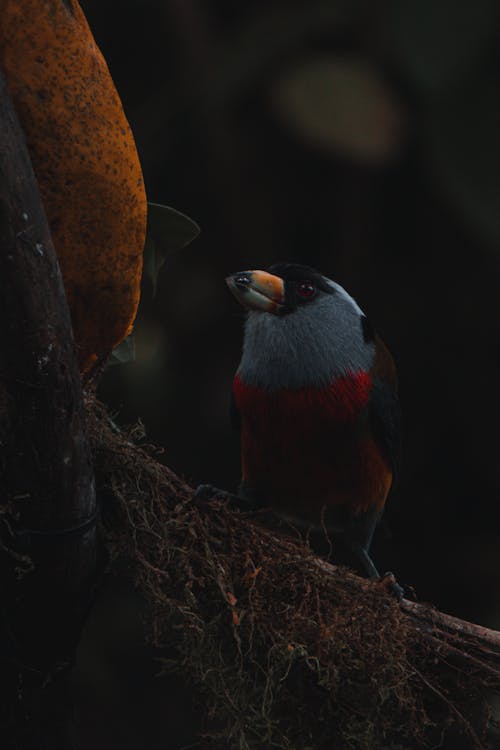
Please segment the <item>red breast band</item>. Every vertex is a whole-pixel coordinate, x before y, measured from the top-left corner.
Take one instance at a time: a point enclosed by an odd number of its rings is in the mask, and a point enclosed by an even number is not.
[[[370,375],[367,371],[354,374],[348,374],[344,377],[338,378],[330,385],[322,388],[306,387],[298,389],[289,389],[285,388],[270,392],[262,387],[246,385],[238,374],[234,377],[233,388],[236,405],[239,411],[245,414],[258,413],[272,409],[274,404],[280,403],[280,410],[291,414],[306,416],[317,410],[324,411],[325,415],[339,422],[347,422],[355,418],[368,403],[372,380]]]

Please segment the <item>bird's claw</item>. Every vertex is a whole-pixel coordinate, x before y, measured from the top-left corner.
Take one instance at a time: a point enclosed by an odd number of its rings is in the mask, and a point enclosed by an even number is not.
[[[253,506],[249,501],[234,493],[229,492],[225,490],[209,484],[199,484],[193,495],[193,500],[208,501],[214,499],[227,500],[232,507],[245,512],[253,511]]]
[[[209,484],[199,484],[193,494],[193,500],[208,500],[212,499],[216,497],[223,497],[228,494],[223,490]]]
[[[387,572],[378,579],[378,585],[381,586],[386,593],[393,595],[399,603],[404,597],[405,591],[403,587],[398,583],[393,573],[391,572]]]

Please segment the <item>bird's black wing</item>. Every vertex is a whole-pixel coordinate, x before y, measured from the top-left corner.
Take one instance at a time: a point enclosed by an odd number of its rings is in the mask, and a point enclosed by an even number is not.
[[[401,431],[401,416],[399,400],[395,386],[379,378],[374,378],[370,395],[369,408],[369,417],[374,437],[390,467],[394,475],[396,475],[400,459]]]

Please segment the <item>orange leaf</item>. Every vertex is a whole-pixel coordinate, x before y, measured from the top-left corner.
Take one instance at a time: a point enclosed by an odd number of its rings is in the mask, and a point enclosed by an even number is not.
[[[133,136],[105,60],[98,48],[77,0],[0,0],[0,66],[3,70],[25,134],[64,280],[81,370],[88,371],[93,364],[105,357],[130,333],[138,306],[147,213],[147,204],[141,168]]]

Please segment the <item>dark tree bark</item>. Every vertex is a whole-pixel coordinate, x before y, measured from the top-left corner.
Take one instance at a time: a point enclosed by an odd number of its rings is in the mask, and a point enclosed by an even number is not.
[[[0,729],[2,747],[31,748],[54,748],[71,746],[67,733],[68,704],[66,679],[94,586],[97,566],[96,507],[92,465],[85,433],[84,405],[79,372],[76,363],[71,325],[62,279],[25,141],[4,80],[0,72],[0,529],[0,688],[1,692]]]

